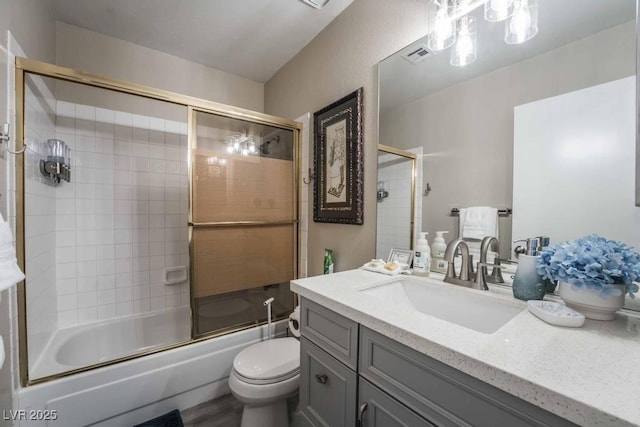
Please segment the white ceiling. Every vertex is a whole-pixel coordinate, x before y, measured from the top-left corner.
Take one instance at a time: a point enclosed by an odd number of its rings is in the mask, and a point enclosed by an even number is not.
[[[454,67],[449,64],[449,49],[440,54],[434,54],[413,66],[399,55],[406,50],[411,50],[426,40],[418,40],[394,55],[381,62],[379,67],[380,91],[380,112],[418,99],[442,89],[523,60],[619,24],[635,19],[636,0],[538,0],[539,8],[538,20],[539,32],[537,36],[522,45],[507,45],[503,40],[505,23],[487,23],[483,17],[483,7],[472,13],[476,17],[478,36],[478,57],[477,61],[465,67]]]
[[[57,20],[180,57],[260,82],[266,82],[278,70],[292,58],[354,0],[332,0],[323,9],[317,10],[298,0],[54,0]]]

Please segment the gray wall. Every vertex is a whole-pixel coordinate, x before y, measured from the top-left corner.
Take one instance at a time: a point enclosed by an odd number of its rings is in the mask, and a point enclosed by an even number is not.
[[[432,190],[428,197],[423,198],[423,214],[422,229],[432,235],[437,230],[449,230],[448,241],[458,234],[458,220],[450,216],[451,207],[478,206],[512,207],[513,141],[513,107],[519,105],[635,74],[635,22],[631,21],[527,60],[443,90],[392,110],[380,117],[380,136],[383,141],[398,141],[400,148],[410,148],[422,143],[426,155],[424,165],[425,181],[430,183]],[[501,256],[509,256],[511,235],[511,218],[500,219]]]
[[[316,111],[360,87],[364,86],[364,226],[309,222],[308,236],[308,276],[322,274],[324,248],[334,248],[337,271],[358,267],[375,255],[376,212],[377,138],[377,63],[419,37],[423,36],[426,30],[426,2],[422,0],[355,0],[352,4],[290,61],[275,74],[265,85],[265,112],[294,119],[306,113]],[[311,212],[313,201],[310,196],[309,207]]]
[[[56,60],[59,65],[134,83],[145,85],[252,110],[262,112],[264,107],[264,84],[231,74],[174,56],[60,22],[57,22],[57,47]],[[91,105],[91,99],[79,93],[70,92],[59,88],[58,98],[68,101]],[[118,108],[112,104],[106,108]],[[145,115],[150,112],[146,108]]]

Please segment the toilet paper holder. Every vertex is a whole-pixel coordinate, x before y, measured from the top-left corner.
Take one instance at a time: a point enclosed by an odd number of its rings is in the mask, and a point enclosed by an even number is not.
[[[300,309],[298,305],[294,310],[289,316],[288,323],[288,329],[293,337],[299,338],[301,334],[300,331]]]

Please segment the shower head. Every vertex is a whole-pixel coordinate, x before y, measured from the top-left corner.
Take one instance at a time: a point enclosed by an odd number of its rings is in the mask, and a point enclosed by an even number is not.
[[[263,154],[268,155],[270,154],[269,149],[269,147],[270,141],[267,141],[259,146],[260,152]]]

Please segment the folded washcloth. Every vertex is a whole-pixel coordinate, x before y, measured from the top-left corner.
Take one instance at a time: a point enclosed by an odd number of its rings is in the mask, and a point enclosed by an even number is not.
[[[4,220],[1,214],[0,215],[0,247],[2,247],[6,244],[14,245],[13,244],[13,238],[11,230],[8,223],[4,221]]]
[[[13,239],[9,224],[5,222],[0,214],[0,291],[1,291],[12,286],[25,279],[23,272],[18,268]]]
[[[498,224],[498,209],[490,207],[471,207],[460,209],[460,223],[460,238],[465,239],[471,239],[480,240],[487,236],[499,237]]]
[[[0,369],[2,369],[4,363],[5,357],[4,345],[2,336],[0,336]]]

